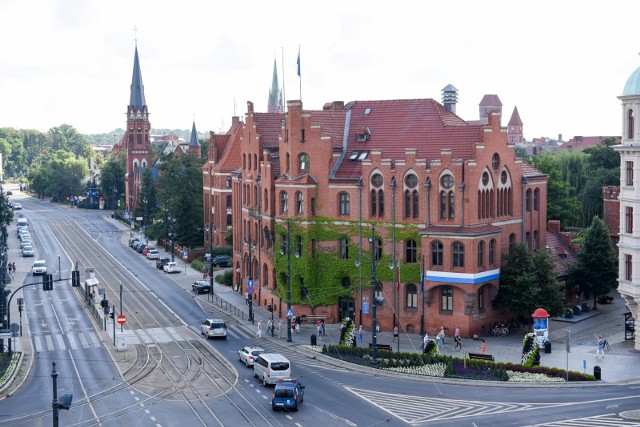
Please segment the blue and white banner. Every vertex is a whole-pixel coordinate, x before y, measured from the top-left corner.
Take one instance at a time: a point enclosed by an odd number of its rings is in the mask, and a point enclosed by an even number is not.
[[[438,271],[427,271],[426,278],[429,281],[445,283],[474,284],[484,283],[488,281],[499,279],[500,275],[500,269],[495,269],[476,274],[468,273],[458,273]]]

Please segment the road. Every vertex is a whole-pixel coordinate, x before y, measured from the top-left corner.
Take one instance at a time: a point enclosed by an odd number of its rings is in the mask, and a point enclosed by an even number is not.
[[[37,258],[46,259],[54,278],[67,278],[77,262],[84,280],[86,267],[92,267],[111,304],[128,318],[124,328],[130,346],[124,353],[114,351],[112,323],[96,322],[82,292],[67,281],[56,283],[54,291],[44,292],[39,285],[24,290],[26,323],[35,353],[31,372],[21,388],[0,402],[0,425],[43,426],[51,423],[51,362],[56,361],[59,394],[73,392],[72,410],[60,412],[60,426],[116,425],[121,426],[246,426],[408,425],[417,426],[536,426],[623,426],[640,425],[619,416],[622,411],[639,409],[640,387],[636,385],[621,386],[540,388],[438,382],[358,369],[330,362],[318,355],[292,347],[280,340],[260,339],[260,345],[268,351],[282,353],[291,360],[294,374],[306,387],[305,401],[298,413],[272,413],[270,403],[272,387],[265,388],[237,358],[237,352],[243,345],[256,343],[255,327],[247,322],[240,309],[191,292],[188,275],[167,275],[125,245],[129,234],[105,218],[105,212],[77,210],[25,197],[21,199],[34,236]],[[199,333],[199,324],[207,317],[222,317],[230,327],[228,340],[205,340]],[[35,280],[30,274],[26,276],[24,284]],[[15,239],[15,229],[10,229],[10,239]]]

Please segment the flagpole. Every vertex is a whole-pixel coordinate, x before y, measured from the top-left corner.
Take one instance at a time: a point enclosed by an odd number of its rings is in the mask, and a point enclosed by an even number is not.
[[[423,336],[425,332],[424,327],[424,308],[425,310],[424,303],[424,282],[425,280],[424,275],[425,271],[424,270],[424,266],[425,260],[423,254],[422,259],[422,264],[420,281],[421,307],[421,312],[420,331],[420,335]]]
[[[302,103],[301,86],[301,73],[300,54],[300,44],[299,46],[297,62],[297,73],[299,77],[299,92],[300,100]]]

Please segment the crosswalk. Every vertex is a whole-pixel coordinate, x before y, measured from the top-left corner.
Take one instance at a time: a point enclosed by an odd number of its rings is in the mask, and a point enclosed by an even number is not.
[[[640,426],[640,420],[623,419],[616,414],[606,414],[597,416],[577,418],[542,424],[537,424],[533,426],[527,426],[530,427],[600,427],[604,426],[609,427],[636,427]]]
[[[42,334],[32,335],[32,340],[34,348],[36,352],[42,352],[73,349],[101,347],[101,340],[97,333],[93,331],[76,331],[74,332],[68,332],[64,335],[58,334]]]

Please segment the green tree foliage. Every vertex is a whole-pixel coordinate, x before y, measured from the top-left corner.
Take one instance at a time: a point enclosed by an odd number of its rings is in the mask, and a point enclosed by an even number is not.
[[[36,192],[39,196],[49,196],[56,197],[61,200],[70,195],[78,195],[82,193],[84,187],[83,183],[89,172],[86,160],[82,158],[76,159],[73,153],[62,151],[58,151],[50,158],[45,160],[40,168],[32,171],[29,175],[29,179],[32,183],[32,190]]]
[[[553,316],[560,315],[563,309],[562,300],[562,285],[557,281],[553,272],[554,264],[547,251],[537,251],[532,255],[523,243],[517,243],[514,247],[512,254],[506,257],[500,274],[500,289],[498,295],[498,301],[500,305],[508,309],[521,320],[529,320],[532,313],[539,307],[543,307]]]
[[[548,176],[547,193],[547,213],[548,219],[553,219],[560,220],[562,226],[575,225],[578,220],[581,207],[574,188],[569,184],[563,180],[557,158],[552,155],[545,154],[537,157],[532,158],[533,165]]]
[[[125,188],[125,181],[124,179],[126,171],[125,163],[126,159],[124,153],[120,153],[118,156],[112,156],[105,161],[102,166],[100,172],[100,189],[105,198],[107,205],[110,209],[114,209],[117,205],[118,200],[124,200]]]
[[[569,277],[567,281],[572,290],[585,296],[594,298],[594,310],[596,307],[596,301],[598,297],[606,295],[610,290],[615,288],[617,284],[618,268],[618,260],[611,242],[606,224],[599,217],[595,216],[584,237],[584,242],[579,249],[577,262],[570,266],[568,273]]]
[[[83,135],[77,132],[77,130],[72,126],[65,124],[59,125],[61,126],[51,128],[48,132],[48,136],[50,143],[50,148],[52,152],[63,151],[72,152],[76,158],[84,157],[87,158],[91,157],[91,152],[89,146],[88,139]]]
[[[203,233],[202,226],[203,222],[202,173],[202,160],[191,154],[180,156],[173,154],[164,159],[160,167],[160,175],[158,181],[158,185],[160,200],[160,206],[166,206],[171,215],[176,218],[175,231],[177,235],[176,240],[182,244],[191,247],[201,246],[203,242]]]
[[[611,147],[615,144],[615,139],[606,139],[602,145],[597,145],[584,150],[586,156],[586,163],[585,167],[588,172],[587,180],[584,186],[578,189],[578,194],[582,207],[580,226],[586,227],[589,223],[595,214],[602,217],[603,211],[603,207],[602,186],[620,186],[620,154]]]

